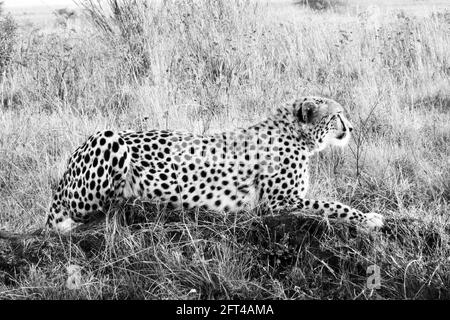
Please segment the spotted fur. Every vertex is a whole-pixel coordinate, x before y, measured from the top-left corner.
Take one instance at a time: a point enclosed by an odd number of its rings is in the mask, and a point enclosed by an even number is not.
[[[364,213],[338,202],[330,202],[305,198],[309,186],[308,166],[311,155],[331,145],[345,146],[348,142],[352,128],[341,105],[330,99],[311,97],[302,97],[277,109],[272,116],[257,124],[244,129],[204,136],[183,132],[160,130],[141,132],[122,132],[102,131],[93,135],[73,153],[55,194],[47,219],[47,226],[65,232],[86,221],[94,214],[106,211],[112,200],[136,198],[142,198],[187,209],[200,207],[221,212],[235,212],[253,208],[258,205],[266,206],[269,213],[287,209],[293,212],[308,210],[335,220],[349,222],[371,228],[382,226],[382,216],[375,213]]]

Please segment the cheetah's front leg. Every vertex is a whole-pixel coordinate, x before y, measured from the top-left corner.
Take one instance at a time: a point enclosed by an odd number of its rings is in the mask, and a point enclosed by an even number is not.
[[[290,199],[284,208],[286,209],[293,210],[299,209],[312,211],[316,214],[324,215],[328,218],[341,222],[345,222],[360,225],[369,229],[379,228],[383,226],[383,216],[376,213],[364,213],[338,202],[331,202],[309,199],[296,198],[294,199]]]

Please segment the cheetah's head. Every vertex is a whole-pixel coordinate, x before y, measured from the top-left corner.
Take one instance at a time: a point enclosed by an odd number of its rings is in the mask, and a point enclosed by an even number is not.
[[[339,146],[344,146],[348,144],[353,128],[351,124],[345,115],[346,111],[340,104],[333,100],[325,98],[313,97],[304,97],[297,99],[294,103],[294,116],[299,122],[303,130],[313,141],[314,146],[312,149],[313,152],[321,151],[330,145]]]

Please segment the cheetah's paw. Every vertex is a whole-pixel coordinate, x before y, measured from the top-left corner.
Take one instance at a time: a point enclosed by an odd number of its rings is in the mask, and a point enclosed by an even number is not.
[[[374,229],[381,228],[383,225],[383,221],[384,217],[381,215],[377,213],[372,212],[367,214],[366,213],[365,225],[368,229],[372,230]]]

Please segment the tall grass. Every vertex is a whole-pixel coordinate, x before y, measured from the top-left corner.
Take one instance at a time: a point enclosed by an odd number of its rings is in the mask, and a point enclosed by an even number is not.
[[[448,221],[450,190],[450,124],[449,101],[450,45],[449,22],[444,13],[422,18],[403,12],[386,12],[374,26],[362,15],[299,11],[298,19],[282,21],[274,19],[265,5],[241,0],[136,2],[108,0],[103,7],[93,1],[80,2],[86,14],[75,29],[60,25],[51,31],[20,32],[14,40],[13,60],[1,81],[2,105],[0,111],[0,224],[4,229],[22,231],[42,225],[51,197],[69,155],[90,134],[103,128],[144,130],[153,128],[186,129],[203,134],[247,125],[265,117],[267,111],[292,96],[313,94],[331,97],[347,107],[355,127],[355,137],[348,149],[327,151],[313,160],[311,196],[343,201],[363,211],[377,211],[388,217],[388,228],[376,235],[354,234],[349,230],[320,221],[287,220],[284,227],[250,213],[224,218],[213,213],[195,212],[174,214],[141,202],[116,209],[117,215],[104,224],[70,239],[45,238],[14,246],[0,245],[0,297],[5,298],[318,298],[449,298]],[[67,277],[66,267],[73,264],[82,266],[82,288],[71,291],[63,287]],[[366,288],[366,267],[372,264],[381,266],[382,289],[374,292]],[[132,228],[119,222],[124,215],[134,215],[141,224]],[[6,34],[0,27],[0,39]]]
[[[2,12],[2,7],[3,3],[0,1],[0,17],[1,15],[0,22],[0,74],[2,75],[7,72],[7,69],[11,61],[14,49],[14,42],[16,39],[16,34],[17,26],[16,24],[10,15],[5,16],[1,16]]]

